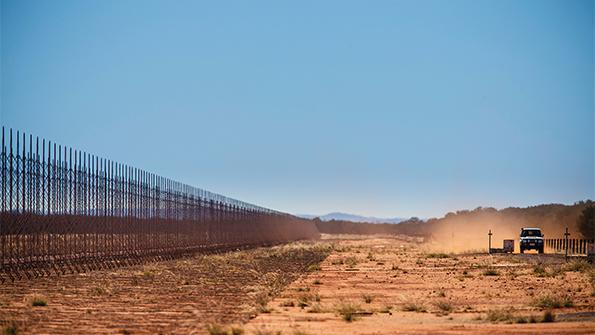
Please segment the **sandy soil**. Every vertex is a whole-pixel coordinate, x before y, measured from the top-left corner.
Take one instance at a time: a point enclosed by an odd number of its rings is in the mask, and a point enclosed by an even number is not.
[[[284,246],[234,252],[219,255],[197,256],[192,258],[169,261],[113,270],[45,278],[0,285],[0,326],[6,334],[16,329],[19,334],[205,334],[207,323],[240,324],[254,317],[270,297],[277,294],[292,281],[308,271],[308,267],[319,262],[327,256],[328,252],[313,244],[292,244]],[[35,298],[47,302],[47,306],[31,306]]]
[[[410,333],[446,334],[459,333],[488,334],[493,332],[509,334],[529,333],[550,334],[556,333],[583,334],[595,334],[595,297],[589,272],[594,269],[581,263],[572,263],[582,271],[570,271],[563,258],[553,255],[541,255],[431,254],[424,246],[410,239],[382,238],[360,238],[328,239],[335,245],[335,251],[321,264],[321,269],[295,281],[268,305],[272,312],[261,314],[246,326],[248,331],[274,334],[280,331],[284,334],[391,334]],[[557,322],[541,323],[545,310],[552,310]],[[339,310],[349,311],[350,306],[355,320],[350,322],[344,320]],[[571,307],[550,308],[558,301]]]
[[[423,244],[412,238],[348,236],[326,236],[324,241],[189,258],[120,269],[10,283],[0,285],[0,327],[9,332],[14,325],[20,334],[207,334],[207,324],[216,323],[227,329],[233,324],[247,334],[391,334],[518,333],[557,334],[595,334],[594,266],[581,263],[566,264],[558,255],[524,255],[448,254],[436,253],[436,246]],[[550,309],[557,322],[541,323],[544,312]],[[47,302],[47,306],[31,306],[35,297]],[[350,314],[353,320],[345,321]]]

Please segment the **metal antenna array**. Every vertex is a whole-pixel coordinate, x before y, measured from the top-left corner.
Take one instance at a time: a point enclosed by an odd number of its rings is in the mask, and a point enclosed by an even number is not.
[[[288,241],[318,237],[318,231],[311,221],[230,198],[203,190],[126,165],[115,162],[19,132],[5,131],[3,126],[0,162],[0,274],[0,281],[102,269],[142,262],[150,259],[174,257],[198,251],[216,251],[282,243]]]

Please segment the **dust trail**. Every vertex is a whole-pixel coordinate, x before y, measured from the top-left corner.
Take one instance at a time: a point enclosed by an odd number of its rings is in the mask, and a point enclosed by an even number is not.
[[[459,252],[473,250],[488,250],[488,231],[492,230],[492,247],[502,248],[504,239],[515,239],[515,249],[518,249],[518,241],[521,227],[534,227],[541,228],[546,238],[563,238],[563,233],[567,226],[572,238],[581,238],[576,225],[576,220],[580,212],[580,207],[572,206],[545,205],[526,209],[510,208],[498,211],[491,208],[480,208],[473,211],[461,211],[457,213],[449,213],[443,219],[427,221],[426,232],[429,237],[431,249],[447,252]]]

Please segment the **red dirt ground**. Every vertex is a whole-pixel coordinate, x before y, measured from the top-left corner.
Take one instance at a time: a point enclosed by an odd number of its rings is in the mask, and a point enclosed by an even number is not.
[[[488,334],[493,333],[526,334],[595,334],[595,272],[592,265],[577,262],[566,264],[560,256],[531,254],[519,255],[455,254],[431,253],[429,247],[412,238],[384,237],[327,236],[323,241],[188,258],[114,270],[47,278],[4,284],[0,288],[0,324],[4,327],[15,326],[20,334],[207,334],[207,324],[216,323],[227,329],[233,324],[243,329],[245,334],[402,334]],[[353,307],[353,322],[345,321],[339,310]],[[554,312],[556,323],[541,323],[545,310]],[[31,303],[36,296],[47,302],[47,306],[33,307]],[[556,303],[561,306],[539,307]]]
[[[261,314],[249,323],[246,329],[254,331],[290,334],[397,334],[405,333],[442,334],[464,333],[479,334],[503,333],[508,334],[528,333],[551,334],[557,333],[580,334],[595,334],[595,300],[593,282],[593,266],[582,263],[565,264],[563,258],[553,255],[544,256],[535,254],[515,255],[459,254],[432,254],[425,251],[426,246],[410,239],[378,238],[337,239],[328,241],[335,243],[335,251],[322,263],[321,270],[297,280],[268,305],[273,310],[267,314]],[[535,306],[538,302],[548,297],[573,306],[552,308],[558,322],[540,323],[547,308]],[[349,322],[343,320],[339,310],[350,305],[355,309],[355,321]],[[415,307],[422,311],[405,311]],[[539,323],[529,323],[532,317]]]
[[[284,246],[236,252],[219,255],[197,256],[193,258],[155,263],[142,266],[56,277],[51,277],[13,283],[4,283],[0,288],[0,324],[4,327],[16,327],[20,334],[205,334],[207,323],[239,324],[246,321],[257,313],[259,303],[267,300],[300,275],[306,272],[308,267],[321,261],[329,252],[313,245],[291,244]],[[47,302],[47,306],[33,307],[31,303],[36,296]]]

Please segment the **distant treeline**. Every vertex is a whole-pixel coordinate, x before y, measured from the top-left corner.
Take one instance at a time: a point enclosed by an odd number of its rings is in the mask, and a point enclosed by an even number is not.
[[[422,220],[414,217],[396,224],[359,223],[338,220],[322,221],[317,218],[313,220],[321,233],[336,234],[404,234],[416,236],[436,237],[441,236],[448,237],[452,235],[464,233],[477,234],[485,234],[490,229],[503,238],[511,238],[516,236],[522,227],[537,227],[542,228],[547,237],[553,238],[562,236],[566,227],[575,238],[580,238],[581,234],[577,226],[577,220],[581,213],[586,207],[595,204],[590,200],[577,202],[573,205],[553,204],[541,205],[523,208],[512,207],[499,210],[489,207],[479,207],[473,210],[464,210],[448,213],[444,217]]]
[[[377,223],[357,222],[338,220],[323,221],[318,218],[313,218],[314,221],[318,229],[321,233],[334,234],[397,234],[420,235],[424,235],[423,228],[425,222],[418,219],[419,218],[414,218],[394,224],[386,223]]]

